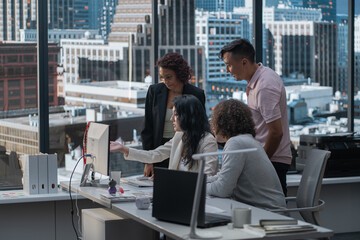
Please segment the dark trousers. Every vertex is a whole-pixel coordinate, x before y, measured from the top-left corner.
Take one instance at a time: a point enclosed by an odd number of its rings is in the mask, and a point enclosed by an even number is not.
[[[287,164],[276,162],[272,162],[273,165],[276,171],[280,181],[285,197],[287,196],[287,192],[286,175],[288,170],[290,166],[291,165]]]

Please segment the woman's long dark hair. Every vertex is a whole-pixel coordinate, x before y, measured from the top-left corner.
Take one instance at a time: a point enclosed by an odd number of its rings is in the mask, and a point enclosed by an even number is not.
[[[200,140],[205,136],[206,132],[210,132],[210,128],[207,116],[204,108],[200,101],[195,97],[191,95],[182,95],[174,98],[174,105],[177,116],[179,120],[180,126],[183,131],[183,135],[182,139],[184,146],[183,152],[182,156],[185,161],[184,166],[188,165],[189,169],[193,168],[194,162],[192,155],[196,153]]]

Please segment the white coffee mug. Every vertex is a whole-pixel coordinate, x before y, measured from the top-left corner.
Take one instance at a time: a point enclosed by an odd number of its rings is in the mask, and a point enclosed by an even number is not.
[[[111,177],[111,179],[115,180],[118,186],[119,184],[120,186],[121,172],[122,171],[111,171],[110,175]]]
[[[232,219],[233,227],[236,228],[242,228],[244,224],[251,224],[251,208],[248,208],[236,207],[232,209]]]

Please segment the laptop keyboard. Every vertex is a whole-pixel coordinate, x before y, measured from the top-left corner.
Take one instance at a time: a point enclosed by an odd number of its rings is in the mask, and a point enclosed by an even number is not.
[[[228,218],[225,216],[219,216],[209,215],[205,214],[205,222],[210,222],[223,221],[224,219],[229,220],[231,219],[229,218]]]

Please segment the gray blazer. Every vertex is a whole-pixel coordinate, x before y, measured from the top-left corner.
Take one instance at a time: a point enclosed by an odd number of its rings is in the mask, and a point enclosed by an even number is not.
[[[139,161],[145,163],[153,163],[160,162],[168,158],[169,158],[169,169],[179,170],[180,163],[181,159],[181,155],[183,150],[183,144],[182,140],[183,132],[176,132],[173,138],[169,141],[153,150],[141,150],[129,148],[129,152],[128,156],[124,156],[126,160],[130,160]],[[197,153],[214,152],[218,151],[217,143],[213,135],[209,133],[207,133],[204,138],[200,140]],[[208,156],[206,160],[204,172],[211,176],[216,174],[218,167],[218,156]],[[198,171],[198,165],[194,163],[192,169],[187,169],[190,171]]]

